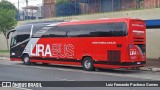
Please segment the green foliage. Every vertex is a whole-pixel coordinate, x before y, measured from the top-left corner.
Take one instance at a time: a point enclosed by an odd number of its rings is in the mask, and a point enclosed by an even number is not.
[[[10,51],[8,50],[0,50],[0,53],[8,53]]]
[[[17,23],[16,19],[15,18],[16,13],[14,12],[16,11],[12,10],[0,9],[0,32],[4,33],[5,35],[7,31],[13,28],[14,28],[14,27]]]
[[[1,1],[0,4],[0,9],[15,10],[17,10],[15,6],[15,4],[14,6],[11,2],[5,1]]]
[[[2,0],[0,3],[0,32],[2,32],[5,36],[8,29],[9,30],[13,28],[17,23],[16,18],[15,20],[16,12],[16,7],[11,3],[7,1]]]
[[[8,30],[10,30],[16,26],[17,22],[15,18],[16,16],[16,7],[11,3],[7,1],[2,0],[0,3],[0,34],[2,32],[6,39],[7,43],[7,47],[8,47],[8,43],[6,35]]]
[[[56,3],[57,4],[61,4],[69,2],[69,0],[57,0]]]

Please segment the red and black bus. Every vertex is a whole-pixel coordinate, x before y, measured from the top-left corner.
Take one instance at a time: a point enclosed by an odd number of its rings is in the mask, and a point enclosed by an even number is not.
[[[146,62],[146,26],[144,21],[139,19],[125,18],[118,18],[116,19],[105,19],[95,20],[81,21],[65,22],[45,24],[25,25],[15,28],[15,31],[11,39],[10,52],[10,59],[13,61],[22,61],[28,65],[32,63],[58,64],[83,66],[84,70],[93,70],[96,68],[108,68],[112,69],[123,68],[131,68],[144,66]]]

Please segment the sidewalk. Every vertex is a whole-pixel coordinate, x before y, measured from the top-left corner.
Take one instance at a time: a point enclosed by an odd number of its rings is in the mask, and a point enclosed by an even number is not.
[[[151,71],[159,71],[160,73],[160,59],[148,59],[147,58],[145,67],[141,67],[139,68],[140,70]]]
[[[4,53],[0,52],[0,57],[9,57],[9,53]]]

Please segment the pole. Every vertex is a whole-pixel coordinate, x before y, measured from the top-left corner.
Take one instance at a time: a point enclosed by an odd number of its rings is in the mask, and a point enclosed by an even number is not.
[[[75,16],[76,14],[76,1],[74,2],[75,6]]]
[[[112,0],[112,12],[113,12],[114,5],[113,7],[114,4],[114,1]]]
[[[19,0],[18,1],[18,20],[20,20],[20,16],[19,9]]]
[[[26,16],[28,20],[28,8],[27,10],[28,6],[28,0],[26,0]]]

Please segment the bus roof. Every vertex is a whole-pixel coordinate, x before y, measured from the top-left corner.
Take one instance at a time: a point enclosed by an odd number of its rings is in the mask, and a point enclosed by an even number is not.
[[[86,24],[95,24],[107,22],[124,22],[132,20],[139,20],[141,19],[129,18],[114,18],[108,19],[110,18],[103,18],[105,19],[91,20],[80,21],[68,22],[62,22],[56,25],[59,26],[72,25]],[[51,26],[51,25],[50,24],[50,26]],[[53,26],[54,26],[54,25],[53,24]]]
[[[48,20],[50,21],[47,20],[45,21],[39,21],[31,22],[27,22],[21,25],[25,25],[28,24],[26,25],[31,24],[42,24],[47,23],[51,23],[56,22],[54,23],[59,22],[64,22],[64,20]]]

